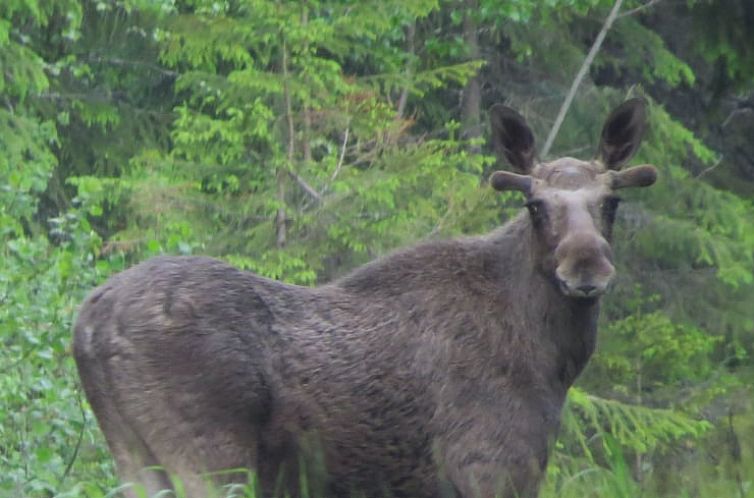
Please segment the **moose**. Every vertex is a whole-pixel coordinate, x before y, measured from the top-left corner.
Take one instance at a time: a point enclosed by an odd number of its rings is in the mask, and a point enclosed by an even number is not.
[[[74,353],[83,387],[115,460],[120,480],[139,485],[124,492],[131,497],[181,487],[187,497],[217,496],[224,484],[244,482],[252,471],[261,496],[396,497],[535,497],[545,470],[567,391],[594,352],[600,301],[615,275],[610,239],[621,188],[652,185],[657,169],[647,164],[620,170],[639,147],[646,125],[645,101],[631,98],[612,111],[603,127],[596,157],[587,161],[566,157],[549,162],[537,161],[533,132],[519,113],[499,103],[490,109],[492,145],[497,155],[510,163],[516,172],[496,171],[489,177],[493,189],[520,191],[527,207],[509,222],[485,235],[427,242],[384,256],[330,283],[313,288],[283,284],[205,257],[156,257],[116,275],[90,293],[81,308],[75,326]]]

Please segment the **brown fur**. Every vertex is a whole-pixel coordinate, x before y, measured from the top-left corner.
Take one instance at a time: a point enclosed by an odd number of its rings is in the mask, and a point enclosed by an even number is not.
[[[201,475],[227,469],[255,469],[266,496],[282,489],[296,494],[300,475],[306,475],[310,487],[331,497],[348,497],[357,492],[369,497],[535,497],[569,386],[584,367],[594,347],[600,296],[613,274],[609,244],[610,217],[602,206],[612,190],[616,171],[606,171],[602,162],[565,159],[535,166],[531,133],[514,110],[492,110],[495,147],[523,173],[515,181],[500,175],[495,187],[521,189],[538,207],[485,236],[421,244],[377,260],[332,283],[314,289],[288,285],[243,272],[211,258],[160,256],[121,273],[93,291],[82,306],[75,328],[74,351],[85,391],[114,455],[121,480],[141,483],[151,493],[171,486],[168,475],[177,475],[191,498],[213,494]],[[613,141],[601,147],[625,161],[625,148]],[[214,484],[242,480],[238,472],[213,475]],[[646,184],[646,174],[625,176],[622,186],[635,176]],[[603,142],[614,136],[607,121]]]

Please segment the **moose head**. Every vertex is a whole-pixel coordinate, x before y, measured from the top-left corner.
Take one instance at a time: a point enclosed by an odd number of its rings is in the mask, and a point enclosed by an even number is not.
[[[533,133],[519,113],[503,104],[491,107],[492,142],[498,156],[507,160],[517,172],[498,171],[492,174],[489,182],[497,191],[514,190],[524,193],[529,213],[539,269],[568,297],[583,299],[595,299],[605,292],[615,273],[610,243],[612,227],[620,198],[615,194],[618,189],[653,185],[657,174],[654,165],[641,165],[622,170],[622,166],[632,157],[638,148],[646,127],[646,114],[644,100],[632,99],[623,103],[611,113],[603,127],[596,160],[586,161],[565,157],[549,162],[537,162]]]

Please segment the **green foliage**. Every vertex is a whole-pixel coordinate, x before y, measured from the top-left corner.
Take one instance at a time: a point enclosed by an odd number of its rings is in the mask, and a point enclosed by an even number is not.
[[[718,92],[727,86],[732,86],[736,89],[746,88],[754,77],[754,34],[750,28],[749,22],[754,14],[754,7],[746,0],[698,0],[693,3],[692,14],[697,36],[695,38],[696,48],[708,62],[715,64],[720,72],[716,83]]]
[[[631,18],[623,20],[617,24],[612,34],[616,44],[631,44],[632,50],[628,51],[618,51],[614,54],[607,52],[599,60],[596,67],[600,68],[604,65],[609,65],[613,71],[623,71],[629,68],[637,68],[641,74],[642,80],[649,84],[653,83],[657,80],[663,81],[673,88],[682,85],[693,85],[695,81],[695,74],[689,65],[670,51],[660,35],[643,25],[638,19]]]
[[[646,401],[648,397],[654,402],[672,402],[679,390],[692,383],[701,383],[711,378],[715,366],[710,361],[710,355],[722,338],[706,332],[691,324],[676,323],[665,311],[659,309],[645,310],[658,306],[659,296],[649,299],[636,298],[634,303],[626,303],[632,313],[624,318],[611,321],[604,326],[604,332],[610,339],[596,354],[585,379],[587,383],[599,380],[599,384],[610,386],[613,395]],[[636,289],[637,296],[641,296],[641,289]]]
[[[51,122],[40,122],[32,118],[17,115],[0,108],[0,146],[4,152],[0,157],[0,180],[5,188],[0,190],[1,214],[6,229],[19,233],[23,231],[19,223],[28,222],[36,211],[38,195],[46,189],[48,178],[58,161],[48,146],[56,140],[56,131]]]
[[[254,2],[253,9],[215,10],[199,2],[169,20],[160,59],[180,71],[175,90],[183,97],[176,107],[171,153],[150,165],[152,173],[145,182],[144,171],[137,168],[128,183],[139,192],[135,208],[161,206],[160,227],[177,223],[190,208],[200,226],[224,227],[221,247],[207,237],[214,230],[198,229],[186,234],[188,245],[208,248],[241,266],[275,278],[309,284],[328,271],[323,264],[334,260],[357,262],[415,237],[417,233],[432,233],[448,199],[457,198],[475,189],[484,163],[482,156],[468,156],[458,141],[430,140],[416,141],[405,147],[395,147],[409,123],[397,117],[380,92],[406,91],[414,95],[450,83],[464,83],[479,65],[473,62],[415,71],[407,81],[399,50],[371,52],[364,47],[395,40],[401,24],[427,13],[432,4],[405,7],[404,3],[329,7],[321,14],[314,8],[291,4],[284,7],[267,2]],[[275,243],[275,215],[280,209],[286,213],[285,246]],[[357,78],[343,74],[346,67],[361,65],[390,70]],[[363,14],[361,8],[392,13],[385,17]]]
[[[654,409],[589,395],[580,389],[574,387],[569,394],[569,402],[563,420],[563,426],[566,437],[573,437],[587,458],[594,460],[593,451],[590,447],[588,437],[594,434],[608,434],[622,448],[626,448],[642,453],[685,437],[698,437],[711,427],[708,422],[695,420],[680,412],[667,409]]]
[[[74,211],[50,220],[50,236],[59,242],[53,246],[45,236],[28,237],[13,233],[4,233],[0,263],[0,336],[2,340],[0,387],[0,468],[4,469],[0,478],[0,493],[4,496],[30,496],[56,492],[69,484],[72,467],[77,458],[87,458],[90,475],[105,483],[110,482],[111,467],[92,419],[81,396],[75,376],[75,369],[69,353],[70,333],[75,307],[89,288],[115,269],[105,260],[94,261],[101,241],[92,231],[81,212]]]

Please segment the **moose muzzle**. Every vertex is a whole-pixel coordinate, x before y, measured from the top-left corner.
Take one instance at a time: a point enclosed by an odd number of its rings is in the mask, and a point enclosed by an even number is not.
[[[558,245],[555,252],[555,259],[557,263],[555,274],[561,290],[565,295],[576,298],[595,298],[602,295],[607,289],[615,274],[615,269],[612,262],[612,252],[609,244],[600,234],[591,232],[577,232],[568,235]]]

